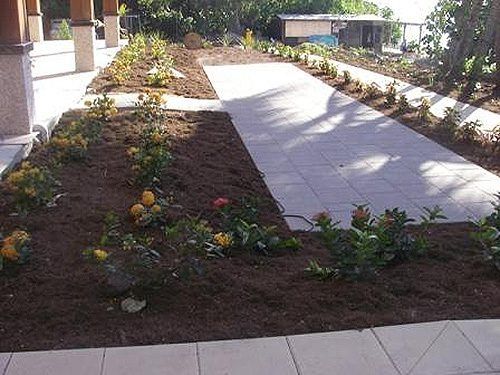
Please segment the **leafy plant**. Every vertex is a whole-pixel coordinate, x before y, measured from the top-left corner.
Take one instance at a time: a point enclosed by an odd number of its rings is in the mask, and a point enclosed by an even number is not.
[[[172,58],[164,58],[158,63],[157,63],[150,74],[148,74],[147,79],[148,84],[155,87],[162,87],[167,86],[168,82],[172,79],[172,69],[174,65],[174,62]]]
[[[3,237],[0,233],[0,241],[2,242],[2,246],[0,250],[0,272],[4,267],[7,262],[8,263],[22,264],[26,263],[28,259],[31,252],[30,245],[31,236],[27,232],[19,230],[14,230],[9,236]]]
[[[399,114],[404,114],[408,112],[410,108],[410,106],[407,98],[406,95],[402,94],[401,94],[397,102],[398,103],[397,112]]]
[[[427,247],[426,237],[430,225],[438,219],[443,217],[439,208],[429,211],[421,227],[421,232],[416,236],[410,234],[407,226],[415,221],[407,216],[406,212],[398,209],[386,210],[382,215],[374,217],[366,206],[357,206],[353,212],[351,226],[348,230],[341,230],[339,226],[340,222],[334,222],[328,213],[321,213],[315,216],[316,225],[320,230],[320,235],[330,253],[332,265],[325,268],[315,261],[311,261],[306,271],[320,278],[338,277],[354,280],[370,278],[376,275],[379,269],[391,263],[404,261],[423,254]]]
[[[386,96],[385,101],[386,106],[391,107],[396,104],[397,98],[397,90],[396,88],[398,84],[394,79],[394,81],[387,85],[385,96]]]
[[[454,136],[460,125],[461,117],[459,111],[451,107],[447,107],[445,110],[445,114],[443,118],[439,123],[439,125],[444,131],[453,136]]]
[[[63,19],[60,24],[56,34],[56,39],[61,40],[69,40],[73,39],[73,36],[71,28],[67,20]]]
[[[138,119],[147,122],[159,122],[165,118],[165,111],[163,105],[165,102],[160,92],[155,92],[147,91],[144,93],[139,95],[138,100],[135,104],[135,110],[134,112]]]
[[[352,77],[351,73],[347,70],[344,70],[343,73],[344,84],[347,85],[349,85],[352,81]]]
[[[253,31],[249,29],[245,29],[242,39],[242,43],[245,49],[251,49],[253,48],[255,44],[255,40],[253,35]]]
[[[365,87],[364,92],[364,97],[368,99],[374,99],[378,97],[381,93],[381,91],[379,87],[376,83],[373,83]]]
[[[143,227],[163,223],[165,212],[169,204],[167,200],[156,196],[151,190],[146,190],[142,193],[141,200],[130,207],[129,212],[136,225]]]
[[[326,75],[330,76],[332,78],[336,78],[338,75],[338,71],[337,67],[332,61],[327,58],[321,58],[323,59],[319,60],[318,66],[321,71]]]
[[[423,97],[420,105],[418,108],[418,117],[421,123],[425,124],[426,123],[430,122],[431,118],[430,107],[431,109],[431,104],[430,100],[426,97]]]
[[[468,121],[464,123],[455,130],[455,138],[463,142],[469,143],[473,143],[480,137],[481,133],[480,128],[482,124],[480,120],[474,121]]]
[[[7,189],[13,193],[16,204],[19,210],[24,211],[39,206],[45,205],[51,201],[54,194],[55,180],[50,172],[47,168],[34,166],[29,162],[23,162],[19,168],[9,174],[6,180]]]
[[[493,212],[488,216],[479,220],[474,223],[477,229],[475,233],[472,234],[473,238],[480,242],[483,248],[484,257],[486,261],[496,267],[500,272],[500,194],[496,194],[497,200],[493,203]]]

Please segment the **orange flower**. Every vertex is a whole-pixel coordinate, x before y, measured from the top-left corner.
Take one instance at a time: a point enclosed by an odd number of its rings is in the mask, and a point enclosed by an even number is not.
[[[143,205],[141,204],[134,204],[130,209],[130,213],[134,218],[138,218],[144,211],[145,209]]]
[[[1,256],[13,262],[18,260],[20,256],[20,255],[16,249],[12,247],[3,247],[0,251]]]

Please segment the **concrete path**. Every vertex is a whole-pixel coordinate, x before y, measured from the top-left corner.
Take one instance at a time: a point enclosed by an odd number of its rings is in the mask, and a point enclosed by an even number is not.
[[[451,221],[464,221],[490,213],[493,194],[500,190],[500,178],[395,121],[347,96],[290,64],[272,63],[266,64],[219,66],[204,66],[205,70],[225,108],[231,115],[238,131],[258,168],[265,174],[265,180],[275,198],[284,206],[286,214],[296,214],[310,217],[320,211],[329,210],[336,218],[348,223],[353,204],[370,204],[375,213],[381,213],[386,208],[398,207],[407,210],[410,216],[419,217],[423,207],[441,206]],[[296,218],[286,218],[292,230],[310,228],[304,221]]]
[[[357,331],[346,331],[266,338],[135,347],[85,349],[43,352],[0,353],[0,374],[9,375],[225,375],[405,375],[500,374],[500,320],[481,320],[477,321],[445,321],[368,329]]]
[[[182,111],[223,111],[223,106],[220,100],[188,98],[174,95],[162,95],[165,102],[164,107],[165,109]],[[139,93],[111,93],[107,96],[114,99],[116,107],[121,108],[130,108],[135,107],[135,103],[138,101]],[[86,100],[93,100],[99,95],[86,95],[74,108],[85,108],[84,104]]]
[[[100,70],[110,63],[120,48],[105,48],[104,40],[96,40],[96,70],[91,72],[75,73],[74,46],[72,40],[59,40],[57,41],[46,41],[39,43],[34,43],[34,48],[31,52],[33,81],[35,100],[35,110],[34,131],[41,133],[42,138],[46,137],[57,123],[61,115],[77,103],[84,95],[87,87]],[[0,140],[0,176],[11,166],[24,157],[28,152],[33,138],[28,136]]]
[[[479,120],[483,124],[482,131],[490,131],[500,124],[500,114],[495,113],[472,105],[463,103],[452,98],[444,96],[439,94],[391,77],[365,69],[347,64],[336,60],[332,60],[338,67],[340,74],[347,70],[351,73],[352,77],[361,81],[367,84],[376,83],[380,88],[385,90],[386,86],[396,80],[398,93],[406,95],[411,105],[415,106],[419,106],[424,97],[428,98],[432,104],[430,111],[439,118],[443,118],[446,108],[451,107],[461,112],[462,116],[462,123],[469,121],[474,121]],[[320,58],[318,55],[314,58]]]

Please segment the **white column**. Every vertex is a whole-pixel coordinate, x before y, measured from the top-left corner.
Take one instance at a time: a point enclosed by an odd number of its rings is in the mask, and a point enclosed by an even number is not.
[[[38,15],[28,15],[28,21],[30,40],[33,42],[40,42],[44,40],[43,28],[42,15],[40,14]]]
[[[1,137],[7,137],[25,135],[31,133],[34,119],[34,96],[32,75],[31,68],[31,60],[28,54],[32,47],[32,43],[26,43],[15,45],[0,45],[0,133]]]
[[[73,24],[72,26],[75,49],[76,72],[94,71],[95,67],[95,31],[93,22],[91,26],[87,24],[83,25]]]
[[[119,47],[120,33],[119,16],[115,15],[104,15],[105,33],[105,37],[106,47],[108,48]]]

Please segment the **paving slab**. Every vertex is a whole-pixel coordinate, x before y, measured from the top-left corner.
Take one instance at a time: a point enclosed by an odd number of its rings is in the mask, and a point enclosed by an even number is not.
[[[373,330],[375,334],[380,341],[385,350],[401,373],[402,374],[409,374],[411,370],[443,331],[448,323],[446,320],[439,322],[435,322],[375,328]]]
[[[196,353],[196,344],[178,344],[176,345],[161,345],[134,347],[112,348],[106,349],[102,375],[136,375],[140,374],[157,375],[198,375],[198,363]]]
[[[455,322],[458,327],[472,343],[473,345],[495,370],[500,370],[500,321],[491,319],[493,320],[480,320],[458,321]]]
[[[200,367],[200,375],[227,375],[231,374],[244,375],[267,374],[294,375],[298,375],[285,337],[278,337],[276,338],[269,338],[238,340],[207,342],[198,344]]]
[[[81,375],[100,375],[103,357],[104,353],[104,349],[78,349],[76,350],[67,350],[44,352],[22,352],[13,354],[5,375],[58,375],[62,374]]]
[[[222,66],[203,66],[222,103],[223,109],[230,113],[236,128],[259,170],[264,173],[266,182],[274,197],[284,208],[286,214],[304,214],[313,215],[314,211],[329,210],[347,219],[343,226],[348,225],[350,211],[334,209],[337,204],[368,203],[376,214],[385,209],[399,207],[417,219],[424,213],[423,208],[443,204],[444,213],[452,221],[466,221],[470,218],[484,216],[488,203],[495,200],[494,194],[500,190],[500,178],[418,133],[375,110],[343,94],[291,64],[280,63]],[[296,227],[301,227],[300,220],[286,219]]]
[[[443,331],[433,343],[411,371],[410,375],[420,375],[437,374],[441,375],[491,371],[493,370],[486,361],[457,327],[452,321]]]
[[[315,375],[367,375],[371,374],[398,375],[397,371],[370,330],[361,331],[347,331],[294,336],[289,337],[290,346],[300,374]]]

